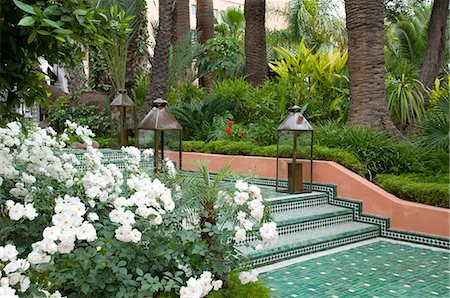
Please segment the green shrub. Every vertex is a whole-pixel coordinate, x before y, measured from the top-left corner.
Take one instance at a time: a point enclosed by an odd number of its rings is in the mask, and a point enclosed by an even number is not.
[[[254,100],[253,94],[256,90],[252,86],[243,79],[232,79],[226,80],[217,81],[214,86],[211,92],[211,97],[216,98],[220,98],[227,102],[232,104],[234,108],[229,111],[233,114],[235,120],[240,122],[247,123],[244,121],[251,121],[252,115],[258,107],[257,101]]]
[[[145,112],[145,96],[149,87],[148,73],[147,73],[143,70],[138,70],[138,74],[136,75],[135,82],[131,90],[131,95],[136,107],[137,111],[141,114]]]
[[[317,50],[307,47],[303,38],[298,47],[293,51],[283,48],[276,48],[273,50],[283,58],[278,61],[274,61],[269,64],[270,68],[278,75],[278,80],[282,83],[286,83],[294,87],[291,96],[295,99],[297,104],[308,105],[305,115],[310,120],[317,120],[334,119],[340,122],[345,122],[347,115],[347,110],[349,94],[347,69],[346,65],[348,57],[348,53],[339,49]]]
[[[228,285],[229,287],[226,289],[222,289],[217,292],[213,291],[206,297],[211,298],[235,298],[239,297],[252,298],[265,298],[271,297],[271,291],[268,287],[267,288],[261,280],[255,283],[250,283],[242,285],[238,277],[238,273],[234,273],[229,276]]]
[[[193,103],[184,103],[178,106],[171,107],[170,110],[173,115],[183,128],[183,134],[185,139],[192,140],[206,140],[212,127],[211,125],[215,116],[219,116],[224,114],[233,107],[232,104],[219,97],[216,98],[209,98],[201,102]]]
[[[194,141],[185,141],[183,144],[183,151],[188,152],[214,153],[218,154],[241,155],[276,157],[276,145],[262,146],[258,146],[248,142],[213,141],[208,142]],[[336,148],[329,148],[321,146],[314,146],[313,154],[313,158],[323,160],[334,161],[359,174],[363,175],[367,172],[364,167],[358,159],[353,155],[345,150]],[[279,148],[279,157],[291,157],[291,146],[283,144]],[[298,150],[298,157],[304,159],[309,159],[309,147],[300,147]]]
[[[167,95],[169,105],[178,105],[184,103],[194,103],[204,101],[206,98],[206,94],[205,90],[194,85],[190,82],[178,82],[175,88],[171,88]]]
[[[440,92],[433,90],[434,98],[432,98],[434,106],[433,109],[429,110],[420,128],[421,135],[419,143],[425,149],[437,151],[441,150],[449,152],[450,133],[449,128],[450,126],[449,121],[450,89],[448,85],[444,88],[438,89]]]
[[[331,122],[328,122],[315,126],[315,140],[316,144],[332,148],[339,148],[344,149],[356,156],[361,163],[367,168],[367,178],[371,181],[377,174],[384,173],[390,173],[399,174],[407,172],[420,172],[425,170],[424,161],[425,151],[409,143],[396,141],[382,132],[370,128],[362,127],[351,127]]]
[[[87,126],[98,136],[104,136],[110,133],[110,124],[108,110],[104,110],[99,113],[97,107],[84,104],[79,102],[79,98],[77,94],[76,95],[68,96],[61,97],[54,103],[49,106],[49,125],[51,126],[59,132],[64,131],[66,119],[83,126]]]
[[[449,174],[440,174],[431,176],[427,174],[417,173],[415,174],[403,174],[398,176],[391,174],[380,174],[376,176],[376,180],[381,187],[387,191],[397,196],[402,199],[415,202],[441,207],[449,208]]]
[[[119,147],[118,142],[118,137],[98,137],[94,139],[99,143],[99,147],[102,148],[117,148]]]
[[[442,151],[438,151],[436,152],[429,152],[428,151],[426,155],[424,155],[423,160],[425,167],[425,172],[434,174],[437,173],[449,173],[449,166],[450,162],[449,159],[450,157],[448,152]]]

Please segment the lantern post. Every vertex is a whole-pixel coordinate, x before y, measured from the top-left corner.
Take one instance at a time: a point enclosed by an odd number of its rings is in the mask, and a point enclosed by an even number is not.
[[[119,109],[119,125],[120,135],[119,140],[120,146],[128,146],[128,135],[126,123],[127,115],[127,108],[133,107],[134,113],[134,126],[135,130],[136,146],[138,146],[138,135],[136,135],[137,131],[136,126],[136,113],[135,104],[127,94],[126,89],[119,89],[118,94],[112,102],[111,102],[110,106],[114,108],[114,107]]]
[[[176,120],[173,116],[167,109],[167,101],[159,98],[154,100],[152,109],[150,111],[141,122],[138,128],[144,130],[150,130],[154,131],[154,170],[156,174],[159,170],[159,150],[161,153],[161,160],[164,160],[164,131],[179,131],[179,144],[178,148],[179,158],[178,163],[180,171],[182,168],[182,127]]]
[[[289,113],[277,129],[277,142],[276,165],[276,192],[286,192],[291,194],[295,194],[307,192],[312,192],[313,166],[313,128],[306,119],[300,112],[300,107],[294,106],[289,109]],[[287,189],[282,189],[280,186],[279,176],[280,174],[279,163],[280,133],[287,132],[292,133],[293,143],[291,151],[291,161],[288,161],[287,169],[288,185]],[[303,176],[302,163],[297,161],[297,150],[299,134],[303,133],[311,133],[310,146],[310,173],[309,190],[305,190],[303,187]]]

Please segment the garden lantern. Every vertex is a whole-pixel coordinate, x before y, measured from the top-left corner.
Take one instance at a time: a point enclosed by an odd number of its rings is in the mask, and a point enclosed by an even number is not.
[[[119,89],[118,94],[109,106],[113,107],[117,107],[119,110],[119,118],[120,140],[120,146],[128,146],[128,135],[126,121],[127,117],[126,110],[131,107],[133,108],[134,116],[135,141],[135,145],[138,146],[138,137],[136,123],[137,125],[136,116],[136,112],[135,105],[131,98],[127,94],[126,89]]]
[[[145,117],[139,125],[139,129],[148,130],[154,130],[154,168],[155,174],[159,169],[158,167],[159,149],[161,153],[161,161],[164,160],[164,131],[179,131],[179,158],[178,162],[180,171],[182,168],[182,127],[176,120],[172,115],[166,108],[167,104],[167,101],[160,98],[153,101],[153,106],[149,113]]]
[[[313,158],[313,128],[300,112],[300,107],[294,106],[289,109],[289,113],[277,129],[277,135],[276,178],[276,192],[287,192],[291,194],[294,194],[312,191]],[[281,189],[279,186],[279,157],[280,135],[283,132],[288,132],[292,133],[293,141],[291,152],[291,156],[292,160],[288,161],[287,168],[288,185],[287,189]],[[303,186],[302,163],[297,161],[297,152],[299,133],[303,133],[305,132],[311,134],[310,147],[310,186],[309,190],[304,190]]]

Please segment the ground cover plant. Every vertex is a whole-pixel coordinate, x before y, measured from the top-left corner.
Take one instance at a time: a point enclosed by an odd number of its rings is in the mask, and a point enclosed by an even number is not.
[[[122,148],[125,158],[124,170],[119,170],[116,165],[102,163],[102,154],[91,146],[92,130],[67,121],[68,128],[60,136],[51,128],[44,129],[13,122],[0,129],[0,258],[1,281],[0,296],[17,297],[105,297],[131,297],[152,296],[164,293],[186,297],[202,297],[221,288],[232,292],[237,277],[229,276],[230,271],[245,270],[237,245],[246,245],[246,235],[255,235],[268,244],[277,240],[276,224],[270,221],[259,188],[242,180],[226,185],[221,182],[230,174],[226,169],[214,176],[209,175],[206,164],[201,165],[199,176],[178,174],[172,162],[164,160],[165,170],[155,177],[151,172],[139,168],[140,158],[148,158],[153,152],[148,149],[142,153],[135,147]],[[69,151],[64,151],[65,143],[73,132],[89,146],[80,160]],[[240,282],[251,289],[257,280],[257,271],[243,271],[236,273]]]

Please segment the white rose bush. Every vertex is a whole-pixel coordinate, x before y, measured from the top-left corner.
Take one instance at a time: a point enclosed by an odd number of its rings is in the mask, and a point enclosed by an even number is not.
[[[259,188],[239,179],[234,185],[223,181],[229,174],[227,168],[212,178],[205,164],[200,166],[200,175],[177,172],[171,160],[164,160],[165,171],[155,176],[152,171],[141,167],[141,160],[152,156],[153,150],[142,150],[132,147],[121,148],[124,155],[124,169],[119,169],[116,164],[106,162],[101,152],[91,146],[93,134],[89,129],[68,121],[66,130],[60,136],[51,128],[42,129],[35,126],[13,122],[0,129],[0,297],[151,297],[166,292],[189,298],[203,297],[226,286],[230,271],[246,269],[241,266],[245,260],[238,250],[240,245],[248,245],[249,237],[260,239],[269,245],[277,240],[276,224],[271,222]],[[82,140],[88,145],[80,159],[66,148],[66,143],[72,135]],[[256,272],[241,272],[240,280],[243,284],[257,281]]]

